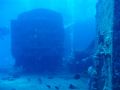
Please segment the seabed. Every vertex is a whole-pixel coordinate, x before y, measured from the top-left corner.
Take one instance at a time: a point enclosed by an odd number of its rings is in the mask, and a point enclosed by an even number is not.
[[[15,78],[8,76],[1,76],[0,81],[0,90],[87,90],[87,86],[86,86],[88,82],[88,79],[86,78],[81,77],[81,78],[76,80],[76,79],[73,78],[73,75],[63,75],[51,76],[43,75],[45,76],[40,75],[42,76],[38,75],[28,75],[30,76],[25,75],[27,76],[22,76]],[[69,86],[73,85],[73,87],[72,88]]]

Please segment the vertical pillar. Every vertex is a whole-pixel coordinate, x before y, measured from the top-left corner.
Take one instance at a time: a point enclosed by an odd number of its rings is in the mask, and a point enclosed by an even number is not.
[[[114,5],[113,0],[99,0],[97,4],[96,11],[97,11],[96,16],[96,20],[97,24],[96,28],[97,32],[97,45],[98,47],[95,55],[94,66],[96,71],[96,75],[95,73],[94,76],[92,80],[93,80],[91,86],[92,87],[91,90],[112,90],[112,40],[113,24],[113,11],[114,13],[113,7]]]
[[[113,90],[120,90],[120,0],[114,0],[114,11],[113,26],[113,75],[112,73],[113,79]]]

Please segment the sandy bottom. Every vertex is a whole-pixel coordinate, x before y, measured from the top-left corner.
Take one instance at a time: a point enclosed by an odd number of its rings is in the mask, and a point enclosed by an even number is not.
[[[88,79],[86,78],[80,77],[82,78],[78,79],[77,80],[72,77],[72,75],[61,75],[57,76],[59,75],[52,77],[54,76],[44,76],[32,75],[30,76],[22,76],[18,78],[5,77],[1,77],[0,80],[0,90],[87,90],[88,83]],[[76,87],[74,88],[70,88],[70,85],[74,85]]]

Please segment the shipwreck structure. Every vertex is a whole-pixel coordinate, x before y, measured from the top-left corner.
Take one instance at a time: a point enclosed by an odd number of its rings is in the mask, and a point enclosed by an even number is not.
[[[120,0],[98,0],[98,1],[96,9],[97,13],[96,14],[97,29],[96,27],[97,33],[97,42],[98,48],[94,56],[94,65],[96,72],[92,78],[92,82],[90,90],[120,90],[120,8],[119,3],[120,5]]]
[[[17,19],[12,21],[11,26],[12,50],[12,54],[15,59],[15,66],[17,67],[21,67],[25,73],[35,73],[54,72],[58,70],[61,67],[63,55],[64,55],[64,31],[63,20],[62,15],[54,11],[46,9],[36,9],[26,12],[25,12],[19,15]]]

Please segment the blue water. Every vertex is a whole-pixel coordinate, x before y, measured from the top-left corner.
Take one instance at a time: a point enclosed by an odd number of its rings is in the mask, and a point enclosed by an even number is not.
[[[68,75],[79,73],[79,74],[84,76],[84,77],[88,76],[86,72],[88,68],[92,65],[92,60],[91,56],[92,56],[95,50],[96,24],[95,20],[96,8],[96,0],[85,0],[87,1],[81,0],[0,0],[0,73],[15,73],[16,78],[18,74],[22,75],[27,74],[27,75],[42,74],[49,75],[53,74],[57,75],[65,73]],[[58,89],[57,86],[56,89]]]

